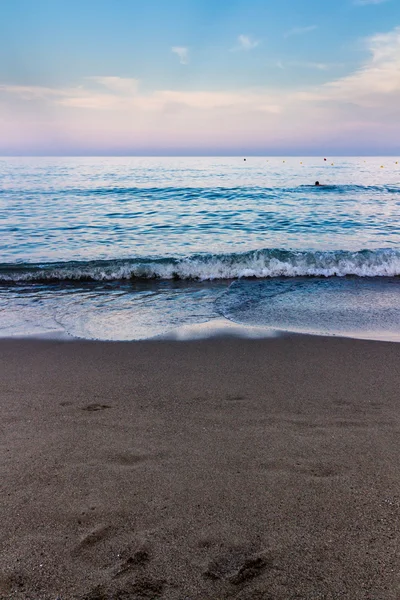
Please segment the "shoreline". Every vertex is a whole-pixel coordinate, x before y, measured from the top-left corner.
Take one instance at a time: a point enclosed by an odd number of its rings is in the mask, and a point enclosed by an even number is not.
[[[397,549],[400,500],[400,408],[398,399],[400,347],[397,343],[293,334],[264,339],[228,337],[186,341],[156,340],[111,343],[85,340],[0,339],[0,490],[2,501],[0,508],[0,599],[121,600],[125,598],[183,600],[331,598],[396,600],[400,589],[400,560]]]
[[[75,336],[65,331],[38,332],[26,334],[17,334],[0,337],[0,343],[11,341],[41,341],[78,343],[83,342],[118,344],[132,344],[150,342],[189,342],[219,340],[269,340],[279,338],[294,338],[298,337],[316,339],[336,339],[396,344],[400,343],[400,333],[392,336],[385,334],[378,336],[374,334],[352,332],[330,333],[311,332],[299,330],[279,329],[260,326],[244,325],[221,318],[206,322],[181,326],[171,330],[166,333],[147,338],[139,338],[130,340],[86,338]]]

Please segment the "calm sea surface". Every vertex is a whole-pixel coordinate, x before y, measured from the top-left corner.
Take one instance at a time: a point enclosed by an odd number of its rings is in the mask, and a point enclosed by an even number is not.
[[[163,335],[191,326],[224,320],[242,325],[273,329],[400,340],[400,160],[396,158],[246,158],[234,158],[0,158],[0,332],[1,336],[64,333],[83,338],[106,339],[140,339]],[[317,179],[323,186],[313,186]]]

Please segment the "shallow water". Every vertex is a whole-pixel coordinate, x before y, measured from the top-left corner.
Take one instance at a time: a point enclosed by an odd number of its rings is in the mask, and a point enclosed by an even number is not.
[[[397,339],[399,330],[400,286],[400,166],[397,158],[246,158],[238,158],[0,158],[0,336],[62,331],[78,337],[102,339],[140,339],[164,334],[177,328],[224,318],[240,324],[284,330]],[[317,188],[313,184],[316,179],[325,185]]]

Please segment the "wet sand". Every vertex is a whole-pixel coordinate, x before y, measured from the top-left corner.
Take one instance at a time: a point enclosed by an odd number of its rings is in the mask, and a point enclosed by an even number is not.
[[[400,344],[368,341],[298,336],[263,340],[221,339],[187,342],[154,342],[114,343],[6,340],[0,341],[0,598],[28,600],[225,599],[249,600],[350,599],[388,600],[400,598]]]

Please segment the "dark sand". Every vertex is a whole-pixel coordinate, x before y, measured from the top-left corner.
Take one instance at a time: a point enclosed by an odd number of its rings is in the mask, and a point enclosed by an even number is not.
[[[388,600],[400,597],[400,344],[323,338],[291,337],[270,340],[216,340],[185,342],[108,343],[3,340],[0,344],[0,597],[29,600],[222,599],[353,599]]]

